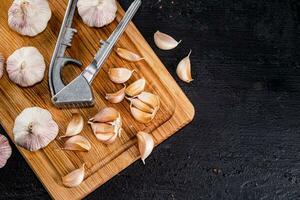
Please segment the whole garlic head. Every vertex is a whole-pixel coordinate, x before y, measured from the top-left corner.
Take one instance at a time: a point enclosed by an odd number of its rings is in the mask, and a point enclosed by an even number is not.
[[[84,23],[91,27],[102,27],[106,25],[111,23],[115,18],[116,16],[117,8],[116,1],[114,0],[78,0],[77,6],[78,8],[78,12],[82,19]]]
[[[43,56],[42,55],[35,47],[23,47],[23,48],[16,50],[7,60],[7,70],[9,78],[15,83],[23,87],[27,87],[32,86],[37,83],[43,80],[46,67]]]
[[[58,126],[52,118],[51,114],[47,110],[37,107],[31,107],[33,108],[28,108],[22,111],[20,115],[16,118],[13,130],[14,138],[16,144],[30,151],[36,151],[47,146],[51,142],[55,139],[58,134],[59,130]]]
[[[0,168],[2,168],[6,165],[7,161],[10,157],[12,153],[12,150],[7,138],[4,136],[0,134]]]
[[[4,71],[4,58],[2,54],[0,52],[0,80],[2,78]]]
[[[30,36],[32,37],[44,31],[51,17],[51,10],[50,8],[47,0],[14,0],[8,12],[8,23],[11,29],[12,29],[22,35]]]

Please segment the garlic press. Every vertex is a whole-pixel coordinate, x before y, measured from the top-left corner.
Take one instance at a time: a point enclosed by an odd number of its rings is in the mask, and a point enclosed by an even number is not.
[[[49,71],[49,85],[53,104],[58,107],[88,107],[94,105],[94,98],[91,86],[94,79],[97,75],[119,39],[134,16],[141,5],[142,1],[140,0],[135,0],[128,9],[125,14],[125,15],[111,35],[106,41],[100,41],[101,46],[90,64],[85,68],[81,74],[67,85],[62,80],[61,74],[63,67],[67,64],[73,64],[78,66],[82,66],[82,63],[74,58],[66,57],[65,54],[66,49],[72,45],[71,43],[74,35],[77,31],[76,29],[72,28],[72,24],[78,0],[70,0],[68,4],[64,19],[62,25],[53,55],[51,61]]]

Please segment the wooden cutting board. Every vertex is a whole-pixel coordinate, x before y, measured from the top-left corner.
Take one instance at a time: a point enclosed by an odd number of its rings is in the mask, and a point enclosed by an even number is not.
[[[39,178],[51,196],[55,199],[81,199],[90,193],[127,167],[140,157],[135,136],[138,131],[145,131],[151,133],[155,139],[155,144],[158,145],[192,120],[194,116],[194,109],[192,105],[132,22],[126,30],[116,47],[123,47],[141,55],[146,60],[135,63],[131,63],[119,58],[114,51],[107,61],[102,70],[94,81],[93,86],[96,103],[95,107],[82,109],[57,109],[51,104],[47,80],[48,74],[45,74],[45,78],[41,83],[29,88],[21,88],[11,82],[6,73],[0,81],[0,122],[13,141],[12,130],[15,118],[22,110],[28,107],[38,106],[49,110],[58,124],[60,129],[59,135],[63,135],[66,129],[66,124],[70,121],[72,112],[80,112],[86,121],[93,116],[102,108],[108,106],[114,107],[121,112],[124,123],[122,136],[113,145],[105,145],[97,141],[87,123],[81,135],[88,138],[92,145],[91,152],[75,152],[65,151],[61,149],[63,142],[58,138],[45,148],[37,152],[29,152],[19,147],[18,148],[30,166]],[[116,105],[108,103],[104,97],[106,93],[110,93],[122,88],[122,85],[113,84],[108,78],[107,72],[110,67],[125,67],[136,70],[129,84],[143,76],[147,81],[147,91],[157,94],[161,97],[161,108],[154,120],[148,124],[140,124],[133,119],[129,111],[129,103],[125,101]],[[46,30],[41,34],[33,38],[23,37],[9,29],[7,23],[7,12],[13,0],[1,1],[0,14],[0,50],[6,58],[17,49],[24,46],[34,46],[44,55],[45,61],[49,65],[66,8],[67,0],[59,1],[49,1],[52,11],[52,17]],[[83,24],[77,13],[73,25],[78,31],[73,40],[72,47],[67,51],[68,55],[83,62],[86,67],[98,49],[100,39],[104,40],[111,34],[124,14],[122,8],[118,5],[117,19],[112,24],[100,29],[90,28]],[[84,162],[86,166],[86,173],[84,182],[78,188],[66,188],[62,185],[61,177],[80,167]],[[63,72],[66,83],[70,81],[83,70],[73,66],[67,66]]]

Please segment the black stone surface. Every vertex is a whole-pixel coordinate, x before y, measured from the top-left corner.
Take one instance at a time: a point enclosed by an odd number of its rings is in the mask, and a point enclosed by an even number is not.
[[[144,0],[142,8],[134,20],[137,26],[194,104],[197,112],[194,122],[157,148],[144,166],[141,162],[137,162],[90,195],[86,199],[107,199],[111,200],[130,199],[268,199],[300,199],[300,47],[300,0],[188,0]],[[15,147],[13,154],[6,167],[0,170],[0,199],[46,199],[50,197]],[[179,81],[175,74],[175,68],[180,59],[188,54],[189,49],[193,49],[192,60],[194,82],[189,85]],[[157,29],[184,41],[177,49],[170,51],[162,51],[156,48],[153,42],[153,34]],[[121,0],[121,4],[127,9],[131,0]]]

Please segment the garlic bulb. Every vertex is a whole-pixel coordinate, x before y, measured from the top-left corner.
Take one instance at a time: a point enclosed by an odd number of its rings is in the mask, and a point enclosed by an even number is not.
[[[6,137],[2,135],[0,135],[0,168],[2,168],[6,165],[7,161],[10,157],[12,153],[12,150],[10,145]]]
[[[131,77],[134,71],[135,70],[131,70],[124,68],[110,68],[108,74],[111,81],[118,84],[122,84],[128,81]]]
[[[102,109],[95,117],[89,120],[89,124],[90,124],[95,135],[98,140],[101,141],[106,144],[110,144],[114,142],[118,136],[120,137],[122,129],[122,120],[120,114],[116,109],[109,107]]]
[[[7,70],[9,78],[15,83],[23,87],[27,87],[32,86],[39,82],[43,80],[46,67],[43,56],[42,55],[35,47],[23,47],[23,48],[16,50],[7,60]]]
[[[63,185],[70,188],[79,186],[83,181],[84,180],[85,172],[85,164],[83,164],[82,167],[71,172],[62,178]]]
[[[177,42],[175,39],[168,35],[164,33],[162,33],[158,31],[154,34],[154,39],[155,43],[157,46],[159,48],[163,50],[170,50],[176,48],[181,42],[182,41]]]
[[[91,27],[102,27],[106,25],[111,23],[115,18],[116,16],[117,8],[116,1],[114,0],[78,0],[77,6],[78,8],[78,12],[82,19],[84,23]]]
[[[128,98],[128,99],[130,102],[130,108],[132,115],[138,122],[143,123],[148,123],[153,120],[157,113],[160,107],[160,100],[159,96],[148,92],[143,92],[137,96],[133,98]]]
[[[191,73],[191,65],[190,56],[192,52],[192,50],[191,49],[188,55],[188,56],[181,60],[177,67],[176,74],[177,72],[178,77],[183,81],[187,83],[189,83],[194,80],[193,79]]]
[[[150,155],[153,150],[154,146],[154,142],[153,137],[149,134],[145,132],[140,132],[137,134],[138,144],[139,149],[141,156],[141,158],[144,164],[145,164],[145,159]]]
[[[32,37],[42,32],[46,29],[49,19],[50,21],[51,15],[51,10],[50,8],[47,0],[14,0],[8,12],[8,24],[10,28],[22,35],[30,36]]]
[[[4,57],[2,54],[3,53],[0,53],[0,80],[2,78],[4,71],[4,60],[5,62]]]
[[[36,151],[47,146],[51,142],[55,139],[58,134],[59,129],[58,126],[52,118],[51,114],[47,110],[37,107],[31,107],[33,108],[28,108],[22,111],[20,115],[16,118],[13,129],[14,139],[16,144],[30,151]]]

